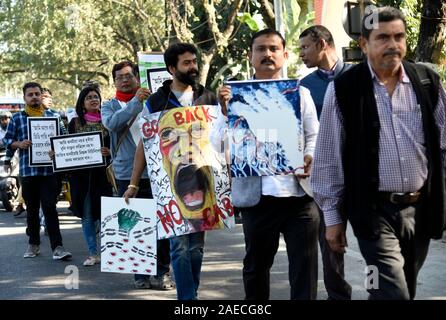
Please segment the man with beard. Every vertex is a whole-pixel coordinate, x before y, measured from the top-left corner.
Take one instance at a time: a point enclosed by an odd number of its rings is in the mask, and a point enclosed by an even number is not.
[[[378,280],[366,283],[371,299],[415,299],[417,275],[427,256],[430,239],[440,239],[446,224],[445,203],[445,184],[444,175],[446,147],[445,119],[446,95],[437,73],[424,66],[402,60],[406,53],[406,21],[401,11],[391,7],[373,9],[362,21],[361,48],[367,59],[344,73],[328,85],[322,111],[320,131],[315,153],[312,181],[315,198],[324,214],[326,227],[326,237],[331,249],[342,254],[347,246],[345,231],[346,225],[341,216],[341,207],[351,224],[361,252],[368,266],[375,266],[370,277]]]
[[[152,113],[174,108],[186,106],[207,105],[216,105],[217,102],[214,94],[197,83],[199,72],[197,62],[197,49],[193,44],[177,43],[170,46],[164,54],[164,58],[167,69],[173,76],[173,80],[165,81],[160,89],[149,97],[147,104],[148,112]],[[170,238],[172,264],[174,272],[177,289],[177,298],[180,300],[193,300],[197,299],[197,294],[200,278],[201,268],[203,257],[204,239],[205,235],[204,232],[199,232]],[[134,187],[137,186],[141,175],[146,166],[142,141],[139,142],[135,158],[134,169],[131,180],[131,184],[125,195],[126,199],[136,196],[138,189]]]
[[[138,120],[143,109],[143,101],[147,99],[150,94],[150,90],[143,88],[139,88],[138,71],[137,66],[129,61],[123,61],[114,65],[112,71],[115,86],[117,90],[115,98],[103,103],[101,110],[102,122],[109,131],[111,140],[111,144],[112,162],[117,184],[117,194],[121,197],[127,189],[130,184],[130,179],[132,172],[132,166],[135,155],[136,147],[140,139],[140,135],[138,125]],[[137,289],[149,289],[168,290],[174,288],[174,284],[170,276],[169,269],[170,261],[168,240],[159,240],[157,244],[158,251],[157,252],[157,276],[140,275],[136,273],[134,284]],[[150,183],[146,170],[144,170],[139,197],[144,198],[152,198]]]
[[[302,123],[302,131],[304,135],[304,173],[275,176],[254,176],[232,179],[232,202],[234,206],[241,208],[246,251],[243,263],[243,277],[246,300],[269,300],[270,288],[270,272],[279,244],[280,234],[283,234],[287,249],[289,265],[289,281],[291,289],[290,296],[292,300],[315,299],[317,291],[317,242],[319,219],[317,207],[312,198],[305,193],[297,178],[308,179],[319,126],[315,106],[308,89],[299,86],[300,105],[295,107],[301,109]],[[288,57],[285,40],[279,32],[271,29],[266,29],[253,34],[249,54],[249,59],[255,70],[255,79],[261,80],[280,79],[282,68]],[[219,89],[218,97],[221,104],[223,113],[227,114],[227,105],[231,95],[231,87],[224,86]]]
[[[33,167],[29,166],[29,148],[32,144],[28,137],[27,117],[58,117],[53,111],[45,109],[41,103],[41,99],[42,87],[37,83],[31,82],[25,84],[23,88],[24,98],[26,105],[25,110],[15,113],[8,127],[7,133],[3,139],[4,143],[10,151],[14,151],[19,148],[20,168],[19,173],[21,180],[23,197],[25,201],[27,209],[27,234],[29,237],[29,245],[24,255],[24,258],[32,258],[37,256],[40,252],[40,232],[39,209],[41,205],[46,222],[47,229],[50,240],[54,260],[64,260],[71,257],[71,253],[67,252],[63,247],[62,238],[59,227],[58,213],[56,208],[57,196],[57,179],[51,167],[47,166],[41,167]],[[64,134],[64,128],[60,123],[59,117],[60,134]]]

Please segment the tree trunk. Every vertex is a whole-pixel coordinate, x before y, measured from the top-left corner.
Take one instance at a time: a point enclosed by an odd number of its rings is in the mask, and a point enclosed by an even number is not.
[[[275,16],[274,11],[273,4],[271,4],[269,0],[261,0],[259,1],[261,5],[259,10],[263,17],[266,24],[268,28],[275,29]]]
[[[442,49],[446,39],[446,3],[442,0],[424,0],[422,14],[421,23],[416,55],[416,60],[434,63],[439,63]]]
[[[205,86],[208,75],[210,69],[211,63],[215,55],[213,51],[215,51],[216,50],[211,50],[211,52],[202,52],[201,57],[201,65],[199,79],[199,83]]]

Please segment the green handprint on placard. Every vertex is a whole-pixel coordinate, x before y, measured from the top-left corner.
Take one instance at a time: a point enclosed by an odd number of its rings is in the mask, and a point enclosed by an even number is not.
[[[130,209],[123,208],[117,213],[118,219],[119,230],[122,230],[128,233],[130,232],[138,222],[140,217],[141,217],[139,213],[135,211]]]

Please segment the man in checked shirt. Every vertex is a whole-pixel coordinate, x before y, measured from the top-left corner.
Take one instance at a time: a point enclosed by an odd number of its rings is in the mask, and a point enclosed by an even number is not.
[[[374,10],[363,18],[361,46],[367,59],[349,70],[329,85],[324,102],[311,179],[315,199],[323,211],[327,228],[326,237],[332,249],[343,253],[347,244],[345,233],[346,219],[350,221],[361,252],[368,266],[375,266],[379,274],[377,283],[370,282],[367,288],[371,299],[411,299],[415,297],[417,275],[427,255],[430,239],[440,239],[446,224],[444,174],[446,142],[445,118],[446,96],[437,74],[424,66],[403,61],[406,51],[406,20],[399,9],[385,7]]]
[[[18,149],[20,162],[20,168],[19,173],[21,180],[23,197],[25,200],[27,211],[27,234],[29,237],[29,244],[23,258],[33,258],[40,254],[40,228],[39,209],[41,205],[44,214],[54,260],[65,260],[71,258],[71,253],[65,250],[62,243],[62,238],[59,226],[59,221],[56,207],[58,191],[58,185],[57,178],[51,166],[31,167],[29,164],[29,149],[32,143],[28,136],[28,132],[27,117],[55,117],[59,120],[60,134],[65,134],[65,129],[59,115],[50,109],[45,109],[41,102],[42,88],[39,83],[29,82],[24,85],[23,89],[24,99],[26,106],[24,110],[14,114],[8,126],[6,134],[3,139],[3,143],[7,146],[8,154],[11,155]]]

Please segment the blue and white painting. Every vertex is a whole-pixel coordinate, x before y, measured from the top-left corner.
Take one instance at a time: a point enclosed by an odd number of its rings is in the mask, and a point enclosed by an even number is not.
[[[265,81],[254,80],[250,81],[234,81],[226,83],[231,87],[232,96],[229,102],[228,113],[229,133],[228,133],[231,161],[231,177],[264,176],[269,176],[289,174],[303,167],[303,132],[301,121],[299,86],[299,80],[269,80]]]

